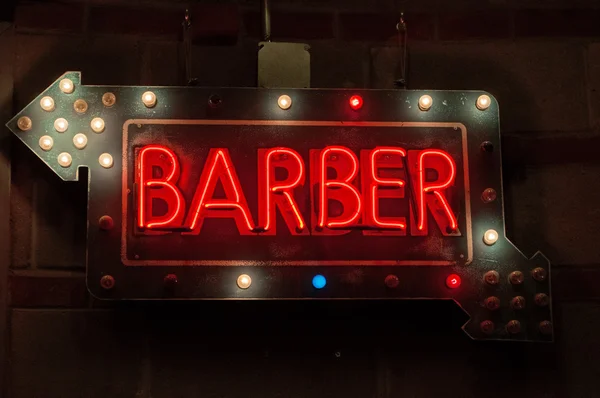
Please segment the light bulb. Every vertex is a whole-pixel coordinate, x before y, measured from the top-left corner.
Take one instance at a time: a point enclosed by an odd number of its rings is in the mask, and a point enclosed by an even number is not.
[[[46,135],[39,138],[39,145],[42,150],[47,151],[51,150],[53,146],[53,141],[52,137]]]
[[[106,153],[104,153],[100,155],[99,160],[100,165],[105,168],[111,168],[113,165],[113,158],[110,154]]]
[[[486,110],[491,104],[491,100],[489,96],[487,95],[483,95],[479,96],[476,103],[476,107],[480,110]]]
[[[104,94],[103,93],[102,100],[103,104],[107,107],[112,107],[116,102],[116,97],[112,92],[108,92]]]
[[[248,289],[250,286],[252,282],[251,278],[249,275],[245,274],[241,274],[237,279],[237,284],[240,289]]]
[[[155,106],[157,102],[157,98],[155,94],[150,91],[146,91],[142,96],[142,101],[146,107],[151,108]]]
[[[74,136],[73,139],[74,146],[78,149],[82,149],[86,147],[88,140],[85,134],[79,133]]]
[[[25,116],[21,117],[20,117],[17,122],[17,125],[20,130],[25,131],[30,130],[32,126],[32,121],[29,117]]]
[[[68,128],[68,124],[67,120],[63,118],[58,118],[60,119],[56,119],[54,123],[54,127],[57,132],[61,133],[65,132]]]
[[[72,93],[74,89],[74,85],[72,81],[69,79],[65,79],[67,78],[60,80],[59,86],[60,90],[64,93],[68,94]]]
[[[49,112],[54,110],[55,108],[55,104],[54,100],[50,97],[48,96],[46,96],[42,98],[40,102],[41,108],[45,111]]]
[[[101,118],[97,118],[99,117],[92,119],[91,124],[90,124],[93,131],[97,133],[100,133],[104,131],[105,125],[104,120]]]
[[[59,165],[65,168],[70,166],[72,162],[72,158],[70,154],[65,152],[64,152],[58,155],[58,161]]]
[[[350,98],[349,102],[350,106],[353,110],[359,110],[363,105],[363,98],[358,95],[354,95]]]
[[[286,95],[281,95],[278,99],[278,105],[281,109],[286,110],[290,108],[292,104],[292,100],[290,96]]]
[[[88,105],[86,101],[82,99],[77,99],[74,103],[74,110],[79,114],[83,114],[87,111],[88,107]]]
[[[485,244],[490,246],[494,244],[495,244],[499,237],[497,231],[491,229],[489,230],[488,230],[484,233],[483,240]]]
[[[419,106],[419,107],[422,111],[426,111],[430,109],[432,105],[432,97],[428,95],[424,95],[420,97],[418,102]]]

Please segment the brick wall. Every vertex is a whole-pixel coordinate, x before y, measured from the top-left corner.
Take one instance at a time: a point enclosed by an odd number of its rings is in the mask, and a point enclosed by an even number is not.
[[[585,397],[600,396],[600,369],[593,353],[600,353],[597,335],[600,330],[600,252],[596,246],[600,196],[600,27],[600,3],[594,0],[459,0],[455,1],[377,0],[273,0],[273,39],[310,43],[312,87],[392,88],[399,68],[395,26],[400,9],[405,11],[410,37],[409,89],[481,89],[491,91],[501,103],[507,234],[528,255],[539,249],[552,259],[557,341],[551,345],[472,344],[459,331],[464,316],[452,305],[403,303],[332,303],[322,304],[264,303],[108,304],[89,299],[84,283],[86,186],[82,183],[62,183],[32,153],[2,130],[0,173],[0,237],[10,236],[0,244],[0,301],[6,309],[6,274],[10,306],[6,334],[9,367],[3,397],[152,397],[199,396],[313,397],[482,396]],[[13,26],[0,25],[0,113],[5,121],[66,70],[82,70],[85,84],[183,84],[181,25],[185,3],[177,1],[86,1],[18,3]],[[193,74],[202,86],[252,86],[256,84],[257,44],[260,37],[258,1],[194,3]]]

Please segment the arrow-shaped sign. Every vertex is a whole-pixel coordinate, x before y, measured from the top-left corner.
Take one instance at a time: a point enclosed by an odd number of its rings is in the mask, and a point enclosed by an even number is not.
[[[551,341],[550,264],[540,252],[528,260],[504,234],[498,104],[490,94],[477,91],[348,90],[98,86],[82,86],[80,72],[66,72],[6,125],[63,180],[77,180],[81,166],[89,170],[87,282],[92,295],[105,299],[209,298],[323,299],[416,298],[453,299],[472,317],[464,329],[473,338]]]

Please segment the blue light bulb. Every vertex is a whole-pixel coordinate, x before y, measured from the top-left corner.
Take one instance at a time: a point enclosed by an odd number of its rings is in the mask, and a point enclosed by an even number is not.
[[[317,289],[321,289],[325,287],[326,285],[326,278],[322,275],[318,274],[313,277],[312,282],[313,286]]]

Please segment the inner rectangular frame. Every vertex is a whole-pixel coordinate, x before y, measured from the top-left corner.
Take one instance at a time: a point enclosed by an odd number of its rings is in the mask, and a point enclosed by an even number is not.
[[[374,122],[352,121],[308,121],[286,120],[210,120],[202,119],[198,120],[180,119],[129,119],[123,124],[122,159],[122,209],[121,248],[120,252],[122,263],[127,266],[258,266],[257,261],[253,260],[132,260],[127,257],[128,191],[127,177],[128,173],[128,142],[129,126],[134,124],[171,125],[242,125],[246,126],[257,125],[287,126],[344,127],[414,127],[453,128],[461,130],[464,180],[464,187],[467,253],[466,266],[473,261],[473,250],[470,195],[467,131],[463,123],[443,122]],[[455,261],[444,261],[426,260],[422,261],[408,260],[379,260],[375,261],[355,260],[335,260],[283,261],[268,261],[268,266],[434,266],[447,266],[456,265]]]

